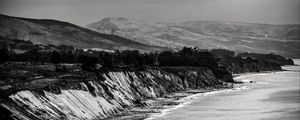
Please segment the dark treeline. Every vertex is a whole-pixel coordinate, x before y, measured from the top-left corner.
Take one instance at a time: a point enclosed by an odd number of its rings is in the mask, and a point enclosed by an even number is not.
[[[20,62],[48,63],[52,63],[56,64],[61,63],[81,63],[90,67],[94,66],[97,63],[105,67],[136,66],[198,66],[210,68],[216,68],[218,65],[218,63],[229,63],[235,58],[257,60],[272,62],[282,65],[287,64],[293,64],[291,60],[278,55],[272,54],[266,54],[242,53],[237,55],[232,51],[221,49],[206,50],[202,50],[197,48],[183,47],[183,49],[177,52],[166,51],[159,53],[141,53],[137,50],[132,51],[128,50],[123,51],[115,50],[115,52],[95,51],[89,50],[85,51],[81,49],[75,49],[71,47],[65,46],[58,46],[56,50],[43,50],[38,48],[27,51],[23,53],[18,54],[11,50],[5,49],[0,49],[1,63],[4,63],[5,61]]]
[[[211,69],[216,76],[221,79],[231,78],[231,74],[224,68],[218,66],[218,58],[214,57],[212,53],[207,50],[201,50],[197,48],[183,47],[183,49],[177,52],[166,51],[159,53],[141,53],[136,50],[126,50],[122,51],[116,50],[114,52],[96,51],[89,50],[85,51],[81,49],[66,49],[53,51],[37,49],[33,49],[23,53],[17,54],[10,50],[4,49],[0,50],[3,52],[0,52],[1,56],[8,56],[6,61],[17,62],[30,62],[34,64],[52,63],[56,65],[56,71],[65,71],[62,69],[58,69],[56,64],[63,63],[81,63],[82,70],[87,71],[93,71],[102,68],[110,69],[120,67],[138,67],[140,68],[144,66],[184,66],[201,67],[205,67]]]
[[[97,63],[105,67],[133,66],[133,67],[138,66],[196,66],[209,67],[209,68],[217,66],[217,62],[213,55],[209,52],[200,50],[196,48],[192,48],[184,47],[183,49],[177,52],[173,52],[167,51],[159,53],[140,53],[139,51],[135,50],[132,51],[128,50],[123,51],[115,50],[115,52],[95,51],[90,50],[84,51],[80,49],[65,49],[57,51],[45,51],[37,49],[33,49],[23,53],[17,54],[9,50],[5,49],[1,49],[0,53],[3,57],[2,61],[22,62],[45,63],[52,63],[56,64],[61,63],[81,63],[87,67],[92,67]]]

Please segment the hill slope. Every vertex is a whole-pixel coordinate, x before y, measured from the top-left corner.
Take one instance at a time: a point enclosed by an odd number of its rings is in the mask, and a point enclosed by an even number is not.
[[[6,37],[12,39],[29,40],[35,44],[47,44],[60,45],[64,44],[67,45],[71,45],[77,48],[98,48],[110,50],[118,49],[122,50],[131,49],[137,49],[143,51],[149,51],[162,50],[166,48],[164,48],[151,46],[142,44],[116,35],[111,35],[99,33],[67,22],[63,22],[54,20],[44,19],[33,19],[13,17],[8,16],[4,15],[0,15],[0,36]]]
[[[165,47],[171,48],[177,50],[184,46],[196,46],[203,49],[223,48],[236,51],[237,52],[245,52],[268,53],[274,53],[286,56],[287,57],[300,57],[300,25],[278,25],[262,24],[244,23],[228,22],[206,21],[192,21],[175,24],[171,23],[154,23],[118,17],[112,17],[110,18],[105,18],[98,22],[87,25],[88,28],[103,33],[113,33],[121,36],[144,44]]]

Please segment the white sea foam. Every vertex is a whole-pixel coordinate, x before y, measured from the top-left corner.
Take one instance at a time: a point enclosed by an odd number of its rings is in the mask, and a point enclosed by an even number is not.
[[[185,106],[192,103],[194,99],[202,96],[204,96],[211,95],[221,93],[228,92],[232,92],[244,90],[249,89],[249,87],[245,86],[241,86],[237,87],[229,89],[218,90],[209,92],[201,93],[190,95],[180,99],[180,100],[175,101],[181,103],[173,107],[167,109],[163,109],[160,113],[155,113],[150,116],[151,117],[144,119],[147,120],[151,120],[157,118],[162,117],[166,115],[172,111]]]
[[[246,83],[255,82],[255,80],[250,76],[256,76],[254,77],[263,76],[276,73],[277,72],[269,72],[267,73],[250,73],[240,74],[236,74],[237,76],[233,78],[234,80],[234,81]]]
[[[300,59],[293,59],[294,64],[296,65],[300,65]]]

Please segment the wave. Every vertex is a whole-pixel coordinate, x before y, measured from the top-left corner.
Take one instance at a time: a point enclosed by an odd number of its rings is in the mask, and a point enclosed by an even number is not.
[[[293,59],[294,64],[296,65],[300,65],[300,59]]]
[[[204,96],[211,95],[220,93],[229,92],[233,92],[249,89],[249,87],[247,86],[241,86],[232,88],[228,89],[225,89],[213,91],[203,93],[199,93],[187,96],[180,99],[174,102],[178,102],[181,103],[170,108],[164,109],[159,113],[154,113],[149,116],[151,117],[144,119],[147,120],[153,120],[153,119],[162,117],[166,115],[172,111],[177,110],[175,109],[181,108],[187,105],[192,103],[194,99],[202,96]]]

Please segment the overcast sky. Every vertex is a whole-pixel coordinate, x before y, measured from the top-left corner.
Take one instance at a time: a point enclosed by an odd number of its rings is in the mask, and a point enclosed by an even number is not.
[[[180,22],[194,20],[205,20],[228,21],[259,23],[282,24],[300,24],[300,0],[0,0],[0,13],[13,16],[36,18],[47,18],[71,22],[83,26],[90,23],[98,21],[106,17],[124,17],[156,22]]]

